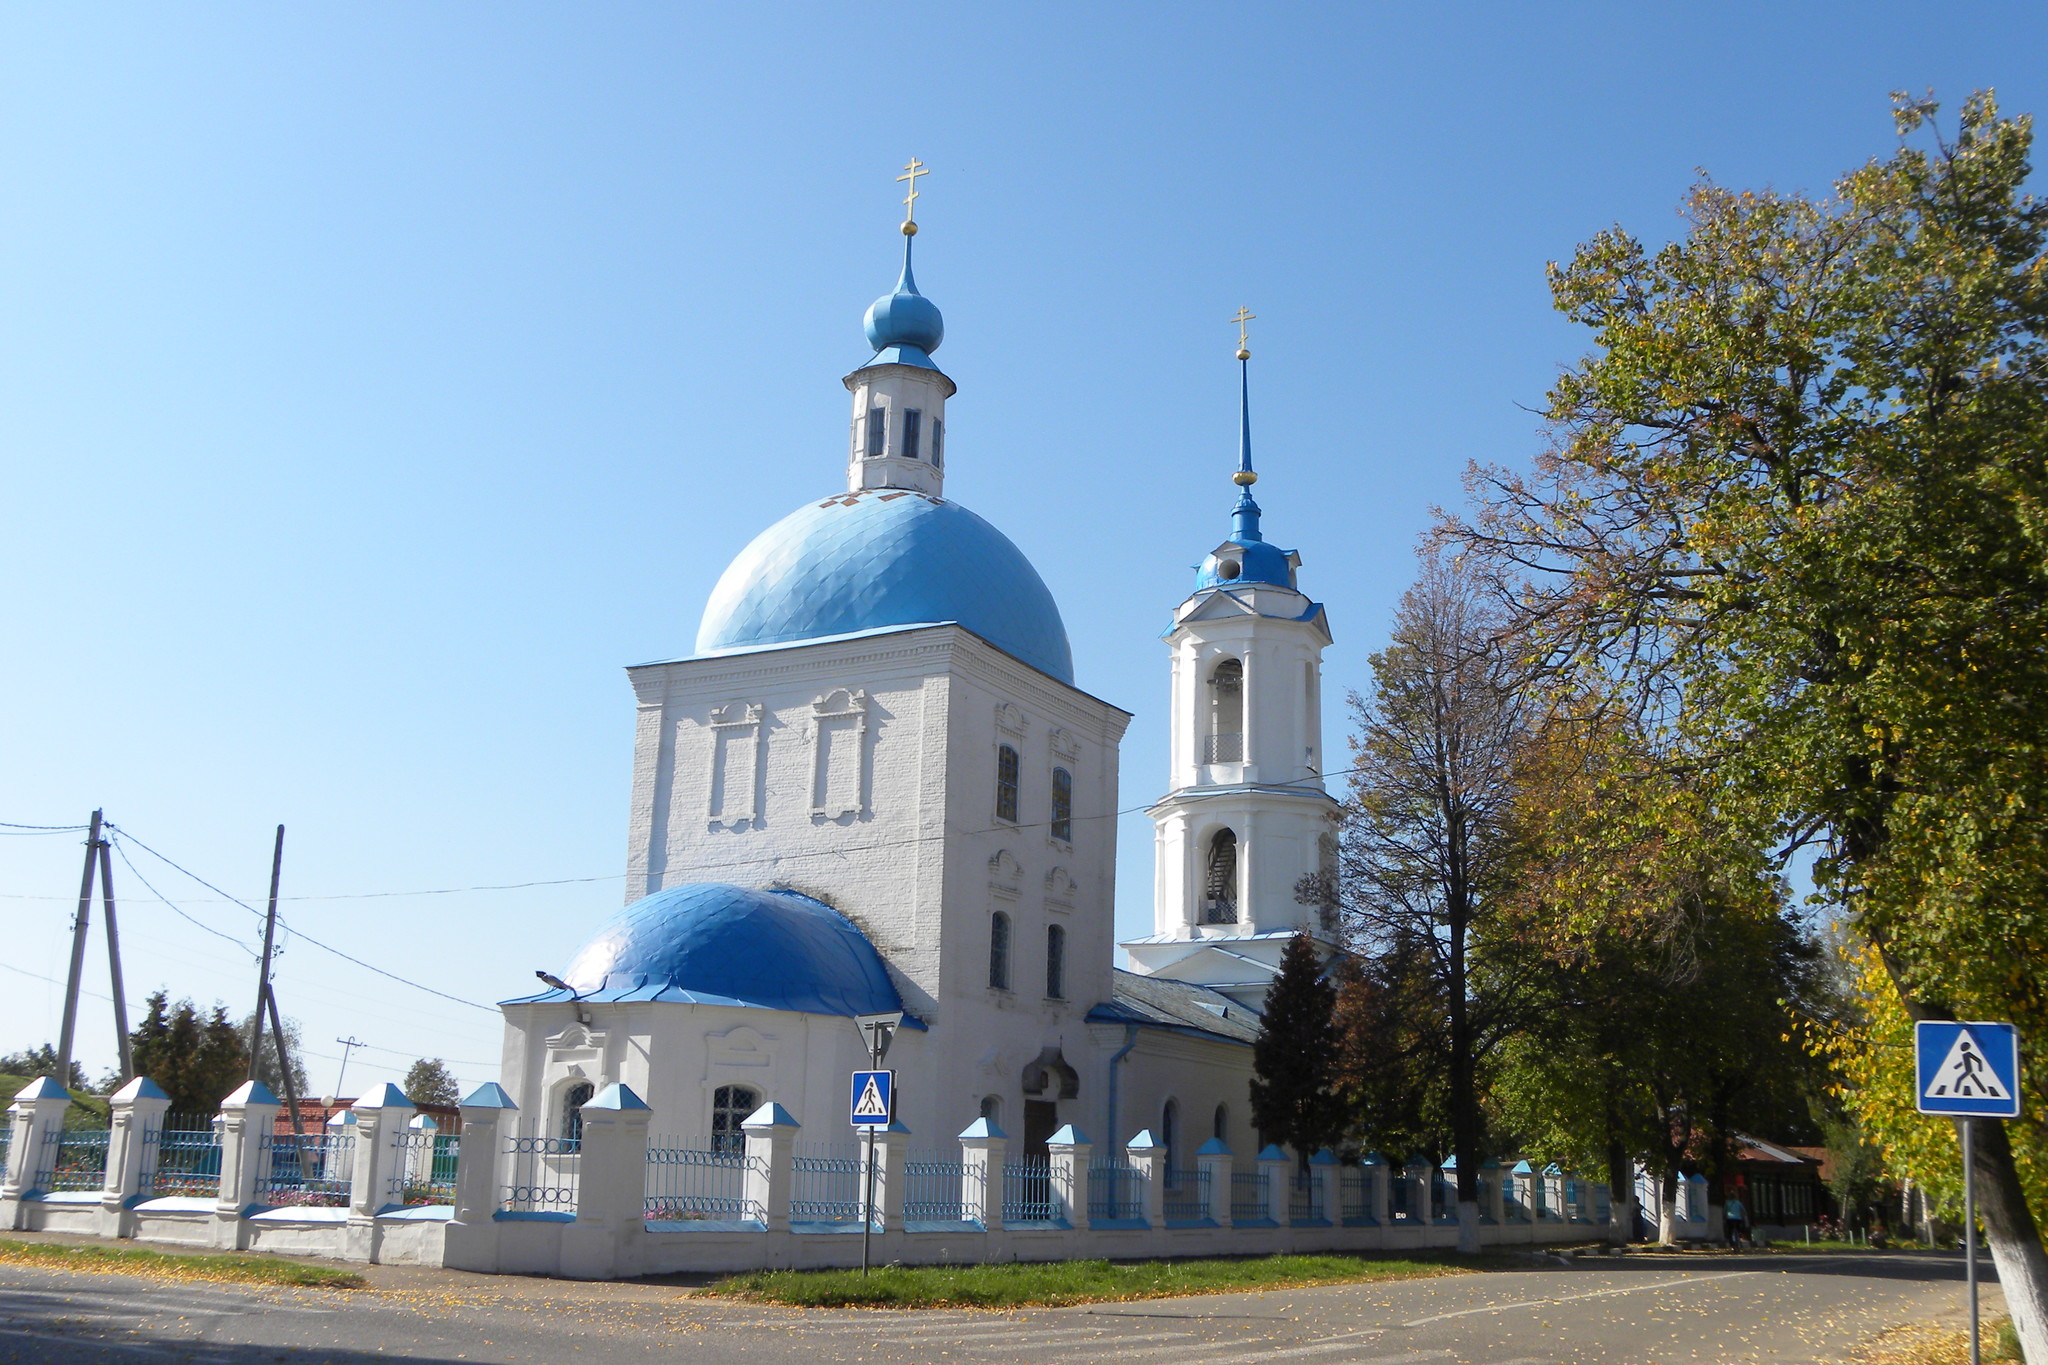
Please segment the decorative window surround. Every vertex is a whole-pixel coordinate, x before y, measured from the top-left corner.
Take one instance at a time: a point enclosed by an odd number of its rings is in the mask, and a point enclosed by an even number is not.
[[[1014,900],[1020,895],[1023,873],[1019,860],[1007,850],[999,850],[989,861],[989,887],[992,894],[1007,900]]]
[[[734,702],[710,711],[709,726],[712,735],[711,768],[707,787],[707,817],[712,828],[749,829],[761,814],[761,745],[764,708],[760,703]]]
[[[868,699],[864,690],[841,688],[820,696],[813,702],[811,725],[813,745],[812,812],[814,821],[836,820],[865,813],[865,759]]]

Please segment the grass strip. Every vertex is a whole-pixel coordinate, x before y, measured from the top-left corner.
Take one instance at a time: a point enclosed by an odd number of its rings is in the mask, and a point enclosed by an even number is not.
[[[1051,1307],[1087,1303],[1285,1288],[1466,1273],[1485,1267],[1466,1261],[1333,1255],[1281,1255],[1253,1258],[1126,1262],[1100,1260],[960,1266],[878,1267],[864,1277],[858,1270],[758,1271],[725,1277],[702,1291],[711,1295],[802,1307]]]
[[[1858,1358],[1868,1365],[1968,1365],[1968,1332],[1911,1325],[1884,1334]],[[2022,1362],[2022,1357],[2016,1329],[2009,1318],[1985,1319],[1982,1328],[1982,1360],[1986,1362]]]
[[[367,1282],[355,1273],[262,1256],[234,1255],[183,1255],[136,1248],[34,1242],[0,1239],[0,1261],[37,1264],[91,1273],[118,1273],[160,1278],[236,1282],[337,1289],[360,1288]]]

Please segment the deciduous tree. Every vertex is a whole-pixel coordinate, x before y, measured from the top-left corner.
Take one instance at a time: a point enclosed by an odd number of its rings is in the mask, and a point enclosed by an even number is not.
[[[2026,194],[2032,127],[1981,94],[1966,102],[1953,140],[1932,135],[1932,102],[1898,99],[1899,150],[1842,178],[1832,198],[1699,185],[1687,203],[1684,235],[1654,251],[1619,227],[1596,236],[1551,275],[1558,308],[1593,331],[1594,350],[1565,373],[1549,398],[1558,440],[1531,474],[1475,470],[1476,514],[1445,529],[1465,555],[1489,562],[1541,660],[1633,717],[1671,769],[1697,776],[1718,812],[1760,846],[1816,850],[1818,882],[1870,944],[1906,1016],[2015,1018],[2037,1038],[2048,1021],[2048,742],[2048,400],[2048,210]],[[2027,1354],[2048,1360],[2048,1263],[2003,1124],[1987,1122],[1976,1145],[1981,1213]]]

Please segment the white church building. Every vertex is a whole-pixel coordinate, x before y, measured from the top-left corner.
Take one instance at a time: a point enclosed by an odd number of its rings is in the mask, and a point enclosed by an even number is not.
[[[897,1120],[924,1141],[946,1141],[981,1117],[1030,1155],[1066,1124],[1108,1144],[1149,1128],[1179,1168],[1210,1138],[1256,1152],[1247,1091],[1259,1008],[1288,938],[1328,928],[1299,888],[1334,864],[1333,800],[1323,786],[1319,658],[1330,637],[1323,608],[1296,587],[1299,557],[1262,539],[1246,406],[1231,532],[1208,556],[1166,635],[1171,677],[1171,768],[1157,803],[1154,932],[1123,945],[1133,970],[1117,969],[1113,926],[1120,741],[1131,715],[1078,686],[1060,610],[1032,564],[996,527],[943,494],[951,447],[946,408],[957,386],[935,363],[944,324],[912,277],[913,222],[906,222],[902,277],[865,315],[870,357],[843,380],[851,395],[843,489],[825,488],[752,540],[718,579],[689,653],[628,669],[637,710],[625,905],[557,972],[564,987],[506,1002],[503,1081],[524,1120],[560,1137],[580,1132],[578,1105],[618,1081],[652,1107],[654,1131],[736,1147],[742,1118],[777,1102],[815,1135],[844,1134],[848,1072],[867,1063],[853,1015],[904,1011],[887,1063],[897,1072]]]

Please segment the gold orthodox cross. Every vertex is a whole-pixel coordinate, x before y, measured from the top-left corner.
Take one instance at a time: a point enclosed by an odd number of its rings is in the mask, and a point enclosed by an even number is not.
[[[1247,325],[1250,320],[1254,320],[1256,315],[1252,314],[1247,307],[1241,306],[1237,313],[1231,320],[1239,326],[1240,338],[1237,357],[1241,360],[1249,359]]]
[[[928,175],[930,171],[914,156],[905,168],[906,173],[895,178],[900,182],[908,182],[909,187],[905,198],[906,216],[903,229],[907,236],[915,233],[914,214],[914,202],[920,193],[916,187],[916,180],[919,176]]]

